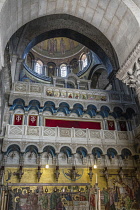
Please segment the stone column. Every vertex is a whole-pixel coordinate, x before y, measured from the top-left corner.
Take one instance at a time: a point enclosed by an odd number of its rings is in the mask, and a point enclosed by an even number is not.
[[[15,81],[18,81],[19,80],[20,72],[23,68],[23,61],[25,60],[21,59],[18,59],[16,67],[15,77]]]
[[[91,81],[89,81],[88,84],[88,90],[90,90],[91,85]]]
[[[131,121],[132,120],[127,120],[129,121],[126,121],[127,130],[130,131],[132,130]]]
[[[120,130],[119,120],[116,120],[116,127],[119,132]]]
[[[42,115],[42,113],[39,113],[39,126],[43,126]]]
[[[67,79],[65,79],[65,88],[67,88]]]
[[[83,70],[82,69],[81,60],[77,61],[79,62],[79,71]]]
[[[45,65],[45,74],[47,78],[49,74],[48,70],[48,66],[46,65]]]
[[[108,130],[108,127],[107,118],[104,118],[104,130]]]
[[[59,68],[57,66],[56,69],[57,77],[59,77]]]
[[[25,112],[24,117],[24,125],[28,125],[27,119],[28,113],[29,112]]]
[[[13,118],[14,114],[12,113],[14,113],[12,109],[10,112],[9,110],[10,115],[9,116],[9,124],[12,125],[13,123],[14,118],[13,120]]]
[[[80,81],[77,81],[77,89],[79,89],[80,88],[79,83],[80,85]]]
[[[11,70],[12,84],[14,81],[15,77],[16,67],[18,56],[16,55],[12,55],[11,62]]]
[[[53,84],[55,88],[56,85],[56,78],[53,78]]]

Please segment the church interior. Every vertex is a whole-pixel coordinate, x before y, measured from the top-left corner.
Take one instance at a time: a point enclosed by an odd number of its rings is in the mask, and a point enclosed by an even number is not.
[[[27,0],[0,0],[0,112],[0,202],[1,210],[140,210],[140,205],[140,72],[140,0]]]

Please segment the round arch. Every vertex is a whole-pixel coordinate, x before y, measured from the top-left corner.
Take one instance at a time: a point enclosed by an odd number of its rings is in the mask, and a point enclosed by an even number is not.
[[[50,38],[58,37],[62,37],[64,36],[79,42],[87,47],[96,53],[101,60],[106,63],[111,62],[112,65],[114,70],[118,70],[119,66],[119,61],[118,63],[117,55],[111,43],[110,42],[102,32],[89,23],[82,19],[71,15],[63,14],[54,14],[52,15],[47,15],[43,17],[38,18],[29,22],[25,25],[20,28],[11,38],[12,42],[13,43],[17,38],[16,34],[19,34],[22,30],[23,34],[21,37],[19,43],[16,49],[17,49],[15,53],[19,55],[24,58],[25,58],[27,54],[33,46],[34,46],[40,42]]]

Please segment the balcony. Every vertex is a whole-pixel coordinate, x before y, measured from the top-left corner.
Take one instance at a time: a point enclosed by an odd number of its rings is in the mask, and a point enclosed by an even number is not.
[[[85,108],[90,103],[99,104],[118,103],[131,104],[135,104],[134,98],[133,100],[131,96],[132,95],[126,95],[122,93],[115,91],[108,91],[95,89],[87,90],[76,89],[62,88],[50,86],[49,87],[44,84],[34,83],[18,82],[14,82],[12,90],[10,95],[10,99],[9,101],[12,106],[12,104],[14,99],[22,97],[25,101],[26,105],[28,105],[28,99],[31,98],[35,98],[41,102],[41,106],[43,106],[45,101],[50,100],[55,102],[58,98],[62,101],[66,101],[70,103],[72,102],[76,103],[79,102],[83,104]]]
[[[126,131],[119,131],[99,130],[88,129],[66,128],[54,127],[34,126],[36,127],[32,126],[23,125],[19,126],[15,125],[7,125],[6,130],[4,145],[8,140],[8,144],[19,142],[22,144],[26,143],[32,143],[41,144],[43,148],[43,144],[60,144],[70,144],[68,145],[77,144],[81,144],[86,146],[91,145],[121,145],[125,144],[129,145],[133,144],[133,139],[132,132]]]

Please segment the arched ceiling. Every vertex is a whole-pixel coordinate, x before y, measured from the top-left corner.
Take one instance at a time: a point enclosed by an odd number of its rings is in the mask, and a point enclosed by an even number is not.
[[[76,41],[82,44],[94,52],[99,56],[101,60],[106,60],[107,62],[108,58],[112,64],[114,70],[117,70],[119,67],[117,56],[111,44],[103,34],[97,29],[90,24],[84,21],[73,16],[64,15],[60,14],[62,15],[53,15],[42,17],[32,21],[21,28],[14,34],[11,40],[12,44],[17,43],[15,48],[14,49],[13,54],[17,54],[22,57],[25,58],[27,53],[29,52],[31,48],[35,46],[37,44],[47,39],[51,38],[62,37],[66,37]]]
[[[0,37],[1,35],[0,49],[1,55],[4,55],[4,50],[7,43],[11,36],[21,27],[25,24],[31,21],[44,16],[55,14],[65,14],[73,16],[85,21],[89,30],[88,24],[91,24],[94,28],[99,29],[110,42],[114,48],[117,54],[119,61],[121,66],[139,40],[140,26],[140,17],[139,0],[114,0],[116,1],[108,0],[97,0],[93,2],[92,0],[53,0],[55,1],[47,0],[34,0],[30,1],[10,0],[3,0],[0,5],[2,8],[0,13],[1,21],[1,26]],[[83,35],[85,32],[80,25],[75,25],[75,31],[79,26],[82,31]],[[94,31],[90,32],[90,37],[94,36]],[[104,41],[103,36],[97,37]],[[1,56],[1,62],[3,65],[3,56]],[[49,29],[47,28],[44,21],[44,29]],[[61,29],[63,25],[63,21],[61,22]],[[104,47],[106,49],[106,43]],[[69,18],[66,20],[69,21]]]

